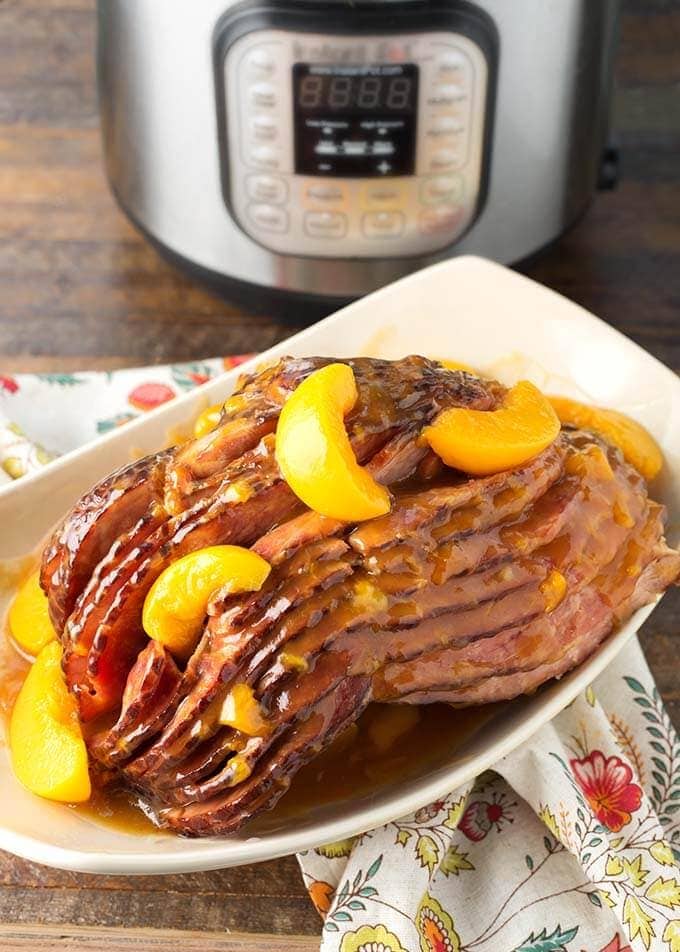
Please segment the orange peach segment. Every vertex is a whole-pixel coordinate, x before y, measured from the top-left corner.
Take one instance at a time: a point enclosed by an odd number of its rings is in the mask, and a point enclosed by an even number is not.
[[[423,432],[424,439],[446,464],[472,475],[483,476],[520,466],[538,454],[554,441],[560,430],[559,419],[547,398],[529,381],[521,381],[507,392],[500,407],[493,411],[482,411],[458,407],[445,410]]]
[[[219,723],[233,728],[250,736],[263,736],[269,733],[270,727],[264,716],[260,706],[251,687],[245,683],[237,683],[231,689],[224,700],[219,717]]]
[[[43,648],[29,672],[16,700],[10,720],[9,739],[12,765],[17,778],[32,792],[42,797],[63,802],[73,803],[87,800],[91,792],[86,748],[83,739],[75,700],[66,687],[61,668],[62,650],[59,642],[54,641]]]
[[[193,436],[197,439],[201,438],[216,429],[224,412],[227,416],[241,412],[245,409],[247,402],[246,398],[241,394],[235,394],[222,403],[209,406],[198,416],[194,424]]]
[[[222,412],[223,404],[217,404],[208,407],[199,414],[194,424],[193,433],[194,437],[198,439],[213,431],[218,425]]]
[[[311,509],[325,516],[347,522],[357,522],[385,514],[390,510],[389,492],[374,480],[368,472],[358,464],[344,426],[344,418],[354,405],[358,396],[352,368],[344,364],[334,363],[315,371],[296,388],[283,407],[276,431],[276,458],[283,477],[296,495]]]
[[[157,579],[146,596],[142,616],[143,627],[148,635],[166,646],[171,653],[181,659],[188,659],[197,644],[205,619],[209,598],[219,589],[224,589],[228,594],[259,590],[270,572],[271,565],[253,551],[237,546],[225,545],[209,547],[189,553],[168,566]]]
[[[457,371],[462,371],[477,376],[477,372],[469,365],[465,363],[447,359],[438,359],[438,362],[448,370]]]
[[[552,570],[539,587],[546,600],[545,609],[547,613],[553,612],[563,600],[567,591],[567,581],[563,574],[557,570]]]
[[[57,637],[49,617],[47,598],[40,586],[39,573],[34,571],[20,588],[11,605],[8,618],[11,635],[20,647],[33,656],[37,656],[45,646]]]
[[[646,480],[651,481],[661,470],[663,463],[662,452],[653,437],[641,424],[620,412],[584,404],[566,397],[552,396],[548,398],[562,423],[595,432],[620,449],[625,459],[640,472]]]

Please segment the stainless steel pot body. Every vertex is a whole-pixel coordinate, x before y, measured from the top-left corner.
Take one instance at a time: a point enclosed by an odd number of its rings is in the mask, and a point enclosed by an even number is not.
[[[495,60],[486,77],[486,94],[481,106],[485,141],[478,200],[460,236],[439,248],[410,247],[405,255],[387,240],[377,243],[362,257],[361,247],[336,239],[331,252],[321,239],[304,244],[266,239],[238,219],[239,180],[229,189],[229,91],[220,85],[229,78],[220,50],[220,25],[252,11],[249,4],[231,4],[226,0],[99,0],[98,68],[105,158],[111,185],[125,211],[152,239],[173,255],[207,272],[251,287],[323,298],[350,298],[364,294],[411,271],[455,254],[478,253],[507,263],[526,258],[561,234],[586,208],[595,188],[607,127],[611,71],[618,7],[617,0],[486,0],[476,4],[493,34]],[[342,21],[342,30],[329,30],[330,42],[338,34],[356,38],[352,21],[363,4],[292,2],[295,20],[282,28],[306,43],[305,34],[319,34],[325,12]],[[403,0],[384,0],[370,5],[373,39],[384,21],[386,36],[401,35],[392,24],[392,14],[405,6]],[[246,17],[233,42],[244,44],[263,24]],[[422,30],[427,30],[429,0],[408,6],[421,14]],[[389,219],[382,218],[361,218],[365,230]],[[265,38],[279,37],[282,25],[276,19]],[[327,214],[314,220],[321,229],[337,219]],[[440,0],[437,11],[448,5],[455,13],[457,0]]]

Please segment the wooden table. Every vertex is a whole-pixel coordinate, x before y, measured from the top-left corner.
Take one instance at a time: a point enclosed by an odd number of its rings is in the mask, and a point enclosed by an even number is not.
[[[94,0],[6,0],[0,3],[0,370],[67,370],[170,361],[262,349],[289,335],[294,328],[267,317],[256,317],[211,296],[158,258],[121,215],[111,199],[102,171],[94,83]],[[680,96],[680,10],[674,0],[625,0],[614,125],[622,152],[622,176],[618,190],[599,195],[587,216],[562,241],[523,270],[619,327],[676,370],[680,370]],[[213,873],[141,878],[94,877],[55,871],[0,854],[0,948],[98,949],[277,950],[316,949],[320,923],[305,894],[293,859]],[[643,640],[661,690],[676,724],[680,726],[679,651],[680,596],[672,592],[646,628]]]

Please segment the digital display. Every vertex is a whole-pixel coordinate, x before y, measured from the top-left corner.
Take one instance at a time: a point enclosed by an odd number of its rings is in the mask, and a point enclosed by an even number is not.
[[[418,81],[418,67],[414,64],[379,64],[355,66],[297,63],[293,67],[293,84],[295,131],[295,170],[299,174],[351,177],[387,176],[412,174],[414,170]]]
[[[363,112],[372,110],[383,111],[387,113],[413,111],[414,80],[411,76],[403,75],[401,66],[397,75],[391,74],[397,67],[383,67],[389,74],[376,73],[377,67],[368,67],[360,74],[350,74],[323,72],[312,72],[308,66],[305,74],[300,76],[297,92],[297,107],[306,112],[313,110],[332,111],[351,109]]]

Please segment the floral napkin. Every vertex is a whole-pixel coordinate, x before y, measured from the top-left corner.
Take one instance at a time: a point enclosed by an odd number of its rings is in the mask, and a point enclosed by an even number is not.
[[[113,372],[97,372],[0,375],[0,484],[19,477],[43,465],[55,456],[69,451],[107,432],[236,366],[253,355],[247,354],[188,363],[118,370]]]
[[[680,952],[680,879],[676,865],[680,852],[680,744],[649,673],[637,640],[633,640],[591,687],[528,742],[474,782],[407,817],[356,838],[299,855],[307,891],[324,917],[321,952],[572,952],[632,952],[640,949]]]
[[[527,743],[474,782],[400,820],[355,838],[301,854],[298,858],[309,895],[323,917],[321,952],[635,952],[639,950],[680,951],[680,745],[637,642],[633,639],[595,683]],[[96,373],[0,376],[0,481],[17,478],[63,453],[243,361],[238,357],[169,366]]]

